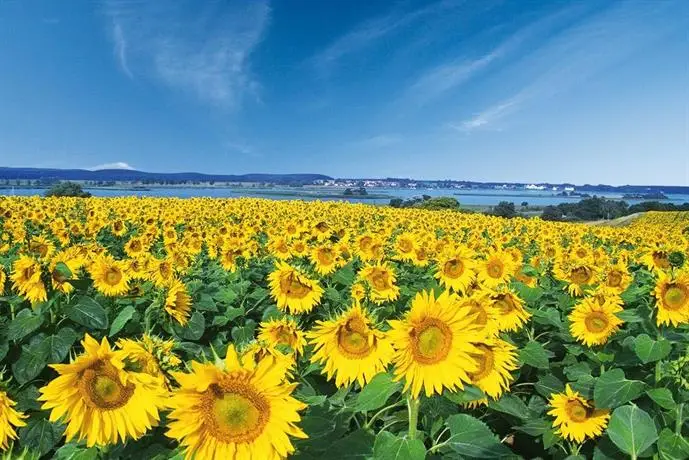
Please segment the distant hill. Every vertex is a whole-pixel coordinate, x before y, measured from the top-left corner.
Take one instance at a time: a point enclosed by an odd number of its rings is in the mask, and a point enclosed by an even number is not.
[[[303,183],[312,183],[317,180],[331,180],[329,176],[318,174],[248,174],[236,175],[206,174],[190,172],[176,173],[154,173],[135,170],[117,169],[90,170],[76,169],[19,168],[0,167],[0,179],[18,180],[36,180],[44,182],[69,180],[84,181],[140,181],[163,182],[167,181],[177,183],[188,181],[208,182],[212,181],[219,182],[266,182],[278,184]]]

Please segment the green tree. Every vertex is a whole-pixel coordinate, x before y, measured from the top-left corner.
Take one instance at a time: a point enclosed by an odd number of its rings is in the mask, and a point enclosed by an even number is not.
[[[501,201],[493,209],[491,214],[501,217],[511,218],[517,216],[517,213],[513,202]]]
[[[84,191],[81,185],[73,182],[65,181],[67,182],[60,182],[53,185],[50,189],[45,192],[45,196],[48,197],[54,196],[55,197],[74,197],[87,198],[92,195],[88,192]]]

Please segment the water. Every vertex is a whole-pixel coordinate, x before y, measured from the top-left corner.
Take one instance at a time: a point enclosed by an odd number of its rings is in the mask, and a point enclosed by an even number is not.
[[[283,200],[300,199],[304,200],[345,201],[375,204],[388,204],[391,198],[408,199],[426,194],[434,197],[449,196],[456,198],[462,205],[489,206],[495,205],[502,201],[513,202],[517,205],[527,201],[530,206],[555,205],[561,203],[574,203],[580,201],[582,197],[569,197],[557,196],[551,191],[476,189],[471,190],[445,189],[411,189],[389,188],[369,188],[368,193],[376,195],[383,194],[389,197],[364,199],[353,197],[328,197],[321,194],[341,194],[343,189],[301,188],[286,188],[282,187],[268,188],[238,188],[202,187],[185,188],[177,187],[161,187],[146,190],[86,188],[92,195],[100,197],[134,196],[145,197],[178,197],[182,198],[199,197],[227,198],[252,197]],[[42,195],[46,189],[0,189],[0,195],[12,195],[23,196]],[[667,194],[668,198],[662,202],[678,204],[689,202],[689,194]],[[622,194],[600,192],[595,195],[613,199],[622,199]],[[627,199],[626,203],[633,204],[648,200]],[[589,192],[592,196],[595,192]]]

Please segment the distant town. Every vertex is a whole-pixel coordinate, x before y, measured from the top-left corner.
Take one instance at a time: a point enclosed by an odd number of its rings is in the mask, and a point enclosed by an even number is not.
[[[490,190],[507,191],[544,191],[561,196],[586,197],[593,193],[610,192],[624,194],[624,198],[635,199],[665,199],[667,194],[689,194],[689,187],[683,186],[628,185],[616,186],[602,184],[536,183],[483,182],[459,180],[417,180],[409,178],[335,178],[320,174],[260,174],[226,175],[194,173],[154,173],[132,170],[100,170],[21,168],[0,167],[0,188],[24,187],[33,188],[45,188],[57,182],[69,180],[82,184],[87,187],[109,187],[143,189],[163,187],[314,187],[345,189],[416,189],[420,190],[437,189],[452,189],[465,192]]]

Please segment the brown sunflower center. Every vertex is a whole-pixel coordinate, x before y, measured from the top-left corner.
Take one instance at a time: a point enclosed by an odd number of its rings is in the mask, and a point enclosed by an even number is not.
[[[413,248],[413,244],[410,240],[406,238],[399,239],[398,246],[401,252],[406,253],[410,252]]]
[[[622,273],[621,273],[617,270],[613,270],[609,272],[608,271],[607,280],[607,285],[610,287],[618,287],[621,285],[623,277]]]
[[[114,267],[109,268],[105,274],[105,282],[110,285],[113,286],[117,285],[121,280],[122,278],[122,272],[118,269]]]
[[[513,301],[509,295],[499,294],[496,298],[494,302],[493,306],[497,308],[501,315],[507,315],[514,311],[516,307]]]
[[[592,271],[590,268],[583,266],[574,268],[571,272],[571,280],[573,283],[581,285],[589,283],[592,277]]]
[[[134,240],[130,245],[130,250],[136,252],[140,251],[142,249],[142,245],[141,244],[138,240]]]
[[[280,286],[283,293],[288,297],[294,298],[301,299],[307,296],[311,291],[311,287],[307,285],[300,281],[298,277],[294,274],[290,274],[281,279]]]
[[[670,267],[670,263],[669,256],[665,251],[655,251],[652,255],[653,262],[655,266],[662,269],[666,269]]]
[[[390,278],[390,274],[385,270],[375,268],[371,273],[369,278],[374,288],[379,291],[390,289],[391,285]]]
[[[682,308],[686,306],[689,300],[689,289],[684,286],[676,284],[670,284],[665,291],[663,297],[664,302],[667,309],[673,310],[677,310]]]
[[[328,249],[322,249],[318,251],[318,259],[321,264],[326,265],[331,265],[334,261],[334,254],[332,250]]]
[[[425,318],[420,324],[413,329],[411,333],[412,343],[412,351],[416,360],[423,364],[434,364],[441,361],[447,357],[451,346],[453,337],[452,332],[446,324],[435,318]]]
[[[589,409],[580,401],[575,399],[567,401],[565,408],[567,414],[569,419],[577,423],[581,423],[587,420],[589,416]]]
[[[121,382],[117,370],[113,366],[106,363],[100,363],[95,366],[84,371],[79,382],[79,386],[84,400],[86,404],[92,407],[104,410],[112,410],[125,406],[133,395],[135,387],[131,382],[124,386]]]
[[[359,248],[363,251],[367,251],[371,245],[374,239],[368,236],[366,236],[360,239],[359,242]]]
[[[345,325],[339,329],[337,334],[338,346],[341,352],[347,357],[355,359],[360,359],[369,355],[373,350],[369,341],[371,332],[362,318],[355,317],[347,321]]]
[[[482,354],[476,355],[474,357],[479,368],[473,373],[471,375],[472,380],[477,381],[482,379],[488,376],[492,371],[494,366],[495,358],[493,351],[488,347],[482,345],[478,347]]]
[[[270,417],[270,406],[264,397],[248,385],[240,382],[231,381],[211,385],[207,391],[202,405],[210,433],[217,439],[226,443],[247,443],[251,442],[261,435]]]
[[[592,333],[600,333],[604,331],[608,328],[609,324],[609,320],[606,315],[602,312],[595,311],[589,313],[586,317],[584,321],[587,330]]]
[[[453,259],[446,262],[443,267],[443,273],[447,276],[451,278],[457,278],[463,274],[464,270],[464,265],[462,261],[458,259]]]
[[[487,262],[486,270],[487,274],[492,278],[500,278],[503,276],[504,268],[504,264],[498,259],[492,259]]]

